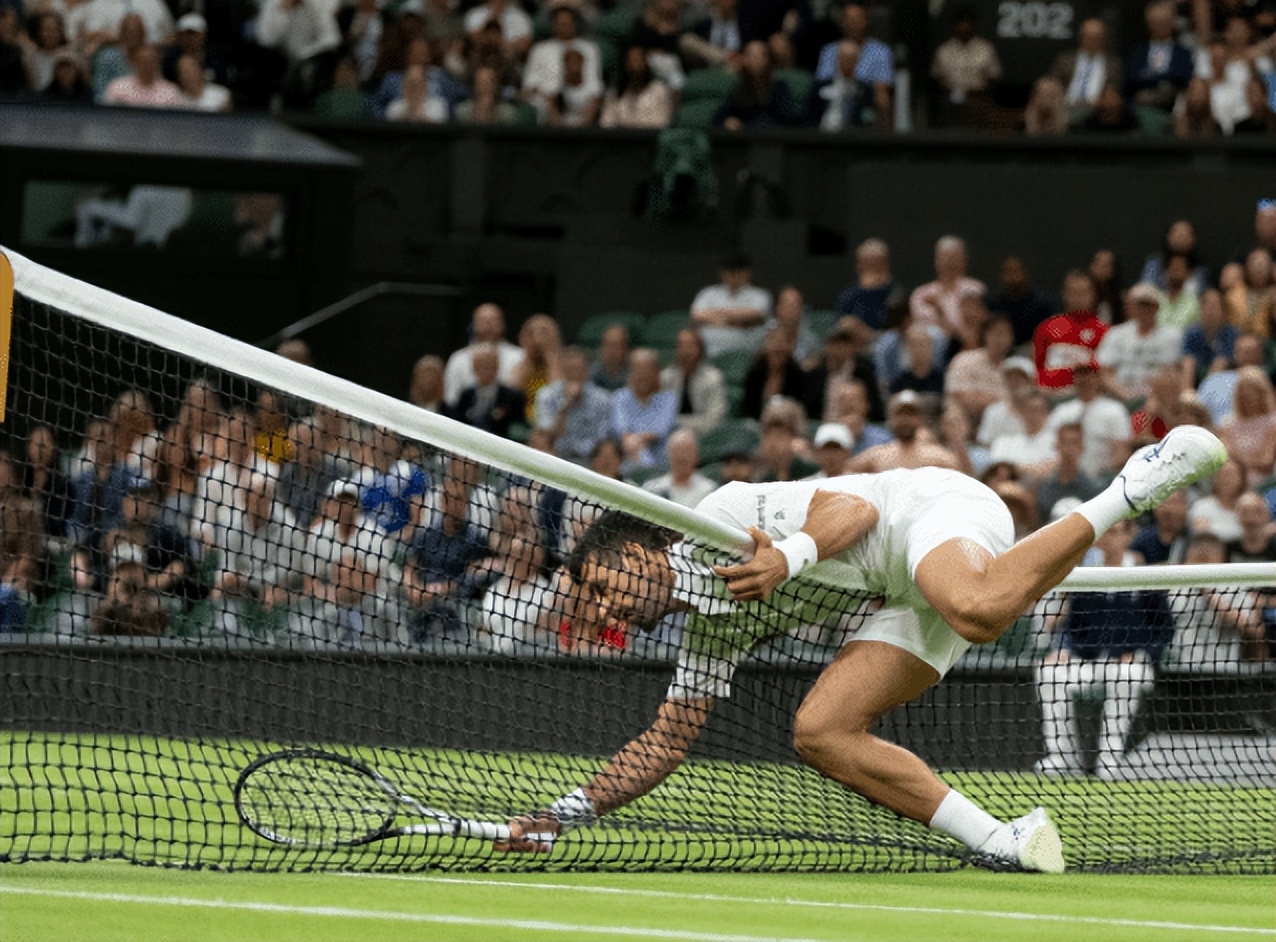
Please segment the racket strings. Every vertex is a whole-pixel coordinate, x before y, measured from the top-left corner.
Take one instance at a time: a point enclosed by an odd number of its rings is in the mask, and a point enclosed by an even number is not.
[[[274,762],[260,768],[245,782],[238,798],[244,815],[275,836],[294,842],[309,843],[353,843],[379,833],[391,823],[397,807],[396,802],[371,775],[340,763],[313,757],[295,757],[286,761]]]

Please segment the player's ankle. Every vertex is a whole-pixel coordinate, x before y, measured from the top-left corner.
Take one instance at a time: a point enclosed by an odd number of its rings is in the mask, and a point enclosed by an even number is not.
[[[1124,493],[1122,482],[1118,478],[1099,494],[1078,506],[1074,512],[1081,515],[1091,524],[1096,539],[1101,536],[1116,523],[1128,518],[1132,513],[1132,509]]]

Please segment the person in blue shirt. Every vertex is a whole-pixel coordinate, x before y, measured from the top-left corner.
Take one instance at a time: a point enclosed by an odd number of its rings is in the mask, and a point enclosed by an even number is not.
[[[1240,333],[1235,326],[1227,322],[1221,295],[1216,289],[1209,289],[1202,293],[1199,300],[1200,312],[1200,322],[1187,328],[1183,338],[1183,379],[1185,387],[1195,388],[1210,374],[1234,368],[1235,345]]]
[[[1169,111],[1173,106],[1180,92],[1184,90],[1193,76],[1193,59],[1190,51],[1175,40],[1174,32],[1175,4],[1166,0],[1155,0],[1145,7],[1145,19],[1148,35],[1147,41],[1135,45],[1128,54],[1125,65],[1125,88],[1134,104]]]
[[[586,462],[597,444],[609,434],[611,393],[589,380],[589,357],[584,349],[575,346],[564,348],[561,358],[562,377],[543,386],[536,398],[536,429],[547,434],[553,452],[561,457],[581,463]]]
[[[413,629],[413,640],[419,642],[432,638],[464,641],[466,632],[461,613],[462,604],[478,595],[491,575],[483,564],[490,552],[485,535],[468,520],[469,488],[461,479],[449,477],[442,486],[439,507],[429,524],[420,529],[409,547],[404,575],[404,596],[416,613]]]
[[[888,245],[882,239],[870,238],[856,248],[856,281],[844,289],[835,300],[834,308],[839,315],[856,317],[875,332],[888,328],[888,311],[892,302],[901,303],[907,300],[907,292],[895,279],[891,271]]]
[[[397,436],[384,427],[376,427],[369,432],[370,440],[365,445],[365,466],[358,479],[361,510],[375,520],[378,528],[387,535],[397,534],[410,520],[412,501],[426,492],[430,482],[423,468],[400,458],[401,444]]]
[[[1179,491],[1171,495],[1152,512],[1153,522],[1138,531],[1128,549],[1135,555],[1139,564],[1156,565],[1181,562],[1186,552],[1187,536],[1187,516],[1189,504],[1186,493]]]
[[[859,48],[858,62],[854,71],[854,79],[868,90],[872,104],[875,126],[888,130],[893,126],[893,92],[895,80],[895,69],[892,51],[885,43],[868,35],[869,16],[867,4],[853,0],[844,5],[842,12],[842,28],[845,39],[855,43]],[[840,42],[830,42],[821,49],[815,72],[815,82],[822,85],[831,82],[836,78]]]
[[[616,391],[611,398],[611,429],[621,440],[624,456],[624,470],[627,474],[636,468],[662,467],[667,464],[665,445],[677,422],[679,405],[674,392],[660,389],[660,363],[655,350],[640,348],[630,354],[628,385]]]

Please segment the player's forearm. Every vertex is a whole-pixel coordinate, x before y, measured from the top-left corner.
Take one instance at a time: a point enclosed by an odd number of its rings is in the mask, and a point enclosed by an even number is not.
[[[661,705],[657,718],[649,729],[618,751],[609,761],[607,765],[583,790],[593,804],[596,814],[600,816],[629,803],[655,788],[679,767],[707,720],[713,700],[706,699],[691,701],[667,700]]]

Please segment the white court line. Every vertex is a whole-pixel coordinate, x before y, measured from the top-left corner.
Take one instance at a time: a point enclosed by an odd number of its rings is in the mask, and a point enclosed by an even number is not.
[[[2,886],[0,895],[23,895],[118,903],[245,911],[332,918],[347,918],[490,928],[503,928],[564,934],[683,940],[687,942],[821,942],[811,939],[733,935],[623,926],[593,925],[531,920],[504,919],[330,907],[310,907],[246,901],[74,891],[53,890],[30,887]]]
[[[1272,929],[1217,925],[1004,911],[973,910],[932,907],[914,907],[785,898],[757,898],[715,894],[702,894],[614,887],[586,886],[493,879],[489,880],[467,878],[345,872],[336,875],[354,878],[532,889],[553,891],[686,900],[696,902],[723,902],[737,904],[775,905],[913,914],[959,916],[981,918],[1172,930],[1246,934],[1271,937]]]

